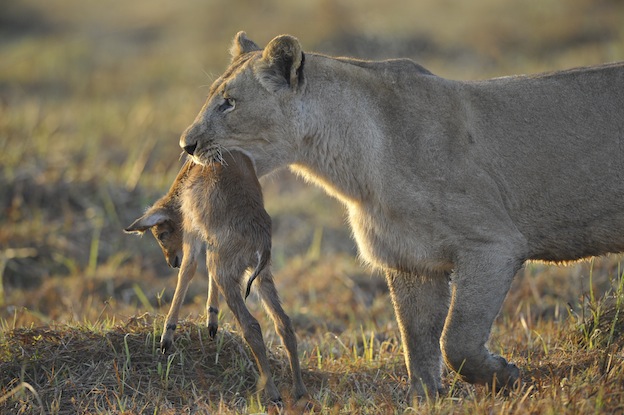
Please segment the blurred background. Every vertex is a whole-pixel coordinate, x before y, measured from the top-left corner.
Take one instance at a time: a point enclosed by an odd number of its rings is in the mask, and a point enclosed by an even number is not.
[[[305,50],[370,59],[410,57],[441,77],[466,80],[554,70],[624,60],[624,2],[617,0],[475,0],[468,2],[448,0],[306,0],[295,2],[283,0],[94,1],[70,0],[0,0],[0,318],[18,325],[82,321],[122,320],[145,312],[166,314],[175,284],[176,271],[168,268],[152,236],[135,237],[121,231],[167,190],[181,164],[178,137],[199,111],[211,84],[228,65],[230,40],[241,29],[261,46],[278,34],[289,33],[299,38]],[[267,209],[274,219],[273,267],[280,292],[299,333],[334,332],[371,326],[378,333],[396,329],[384,280],[359,264],[342,207],[318,189],[302,182],[286,170],[262,179]],[[530,264],[519,274],[503,313],[527,313],[535,317],[564,318],[566,306],[578,306],[591,281],[600,292],[610,287],[609,275],[620,274],[618,256],[565,267]],[[202,269],[190,288],[182,316],[203,317],[208,282]]]

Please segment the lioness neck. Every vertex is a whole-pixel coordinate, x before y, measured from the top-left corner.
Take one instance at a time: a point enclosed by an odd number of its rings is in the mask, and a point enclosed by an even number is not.
[[[359,203],[373,197],[371,185],[375,180],[373,174],[380,160],[379,154],[382,150],[382,136],[376,114],[371,109],[370,101],[374,98],[368,89],[355,87],[354,82],[363,83],[350,70],[350,65],[324,56],[312,55],[306,61],[309,75],[306,80],[306,87],[304,100],[304,130],[297,161],[290,166],[292,170],[307,180],[319,185],[345,204]],[[337,74],[330,78],[326,77],[327,72]],[[360,69],[364,76],[366,71]]]
[[[304,124],[297,160],[291,165],[291,169],[306,179],[323,187],[332,195],[348,205],[390,200],[377,193],[387,191],[382,184],[387,182],[389,173],[394,176],[392,163],[395,147],[387,138],[392,136],[407,137],[403,126],[397,126],[391,117],[395,114],[405,113],[408,94],[414,95],[414,90],[429,91],[435,87],[432,79],[439,79],[413,62],[406,60],[378,62],[368,62],[345,59],[338,59],[312,54],[306,58],[307,72],[305,95],[301,98]],[[429,110],[409,108],[416,116]]]

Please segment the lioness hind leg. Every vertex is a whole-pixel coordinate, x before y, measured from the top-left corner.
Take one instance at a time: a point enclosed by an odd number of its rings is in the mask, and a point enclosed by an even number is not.
[[[458,262],[455,276],[454,276],[451,306],[442,337],[443,352],[446,363],[466,381],[471,383],[496,385],[498,389],[511,387],[519,380],[519,371],[516,366],[507,362],[503,357],[490,353],[486,346],[494,320],[510,287],[512,279],[520,267],[522,262],[509,258],[492,259],[490,250],[488,255],[474,255],[470,260]]]
[[[442,360],[440,346],[440,339],[449,305],[449,286],[448,275],[441,273],[431,276],[421,276],[404,272],[392,271],[387,271],[386,275],[402,339],[405,357],[410,383],[410,395],[415,399],[437,395],[442,389],[441,378]]]

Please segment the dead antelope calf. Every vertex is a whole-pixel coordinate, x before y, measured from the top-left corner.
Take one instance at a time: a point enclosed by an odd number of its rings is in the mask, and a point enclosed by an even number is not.
[[[161,339],[161,347],[164,352],[171,348],[179,311],[189,284],[197,268],[197,260],[202,248],[206,248],[207,266],[210,279],[208,301],[208,321],[211,337],[215,334],[217,327],[216,313],[218,293],[214,285],[221,291],[240,326],[245,340],[248,344],[256,360],[260,374],[259,386],[264,387],[267,397],[274,403],[281,403],[281,397],[273,380],[259,323],[246,308],[242,293],[243,277],[248,269],[255,269],[247,282],[247,295],[254,279],[258,277],[259,293],[265,309],[274,322],[275,328],[287,350],[294,383],[294,398],[298,399],[306,394],[298,359],[296,338],[289,318],[282,308],[273,280],[269,265],[271,250],[271,219],[264,208],[261,188],[250,159],[238,151],[224,154],[222,162],[205,167],[187,161],[167,194],[159,200],[141,217],[124,230],[130,233],[142,233],[150,228],[161,247],[170,266],[180,266],[177,285]]]

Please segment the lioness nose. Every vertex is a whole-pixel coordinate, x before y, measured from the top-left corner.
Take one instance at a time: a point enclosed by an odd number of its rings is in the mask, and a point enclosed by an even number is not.
[[[197,145],[197,143],[192,144],[188,145],[187,145],[183,147],[184,151],[186,151],[188,154],[193,155],[196,149]]]

